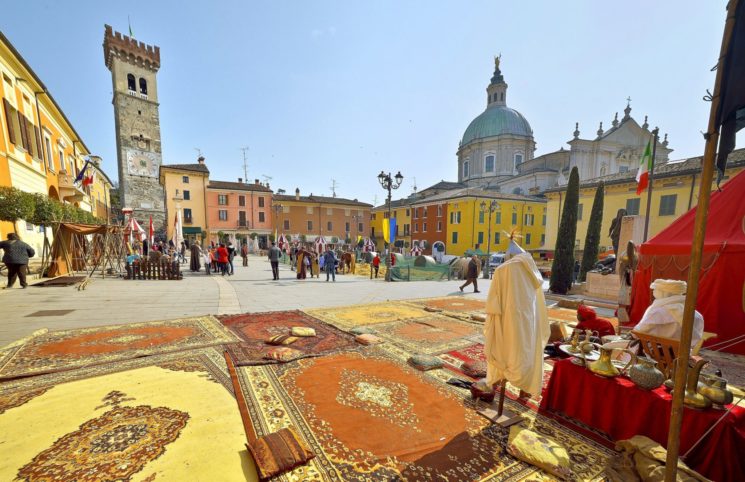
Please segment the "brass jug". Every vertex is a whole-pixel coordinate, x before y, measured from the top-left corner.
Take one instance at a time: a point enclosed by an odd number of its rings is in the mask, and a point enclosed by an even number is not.
[[[611,356],[614,348],[607,348],[591,342],[585,342],[580,346],[583,360],[586,358],[583,348],[589,344],[597,348],[600,352],[600,358],[596,361],[590,362],[589,364],[585,361],[586,366],[594,373],[600,376],[607,377],[614,377],[620,375],[621,371],[612,363]],[[624,372],[633,362],[633,358],[623,367]]]
[[[568,349],[566,350],[572,353],[579,353],[579,334],[580,330],[575,330],[572,337],[570,347],[566,348]]]
[[[712,405],[712,401],[708,398],[698,393],[699,378],[701,370],[709,361],[701,359],[697,361],[695,365],[688,370],[684,398],[684,405],[692,408],[701,409],[710,408]]]
[[[698,383],[698,393],[704,396],[710,400],[716,408],[721,408],[725,405],[732,403],[734,397],[732,392],[726,389],[727,381],[719,376],[705,374],[701,376],[702,383]]]

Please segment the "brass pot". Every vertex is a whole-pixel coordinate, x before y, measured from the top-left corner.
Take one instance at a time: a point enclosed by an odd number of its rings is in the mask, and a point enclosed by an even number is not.
[[[661,371],[657,369],[657,361],[644,357],[638,357],[634,354],[632,359],[633,363],[628,372],[628,376],[637,387],[647,390],[652,390],[657,388],[665,382],[665,378]]]
[[[684,405],[691,408],[702,409],[710,408],[713,401],[697,392],[701,368],[709,362],[706,360],[698,360],[694,366],[688,371],[687,376],[684,399]]]
[[[585,363],[589,370],[600,376],[607,377],[614,377],[620,375],[621,371],[613,365],[611,357],[613,350],[612,348],[608,348],[589,342],[584,342],[581,347],[583,361],[585,358],[584,353],[584,348],[589,344],[597,348],[600,352],[600,358],[596,361],[591,362],[587,365],[586,359]],[[630,366],[633,361],[633,356],[632,358],[623,369],[624,371]]]
[[[718,409],[726,405],[732,403],[734,397],[732,392],[726,389],[727,380],[714,375],[706,375],[701,375],[702,383],[698,383],[698,393],[709,399]]]

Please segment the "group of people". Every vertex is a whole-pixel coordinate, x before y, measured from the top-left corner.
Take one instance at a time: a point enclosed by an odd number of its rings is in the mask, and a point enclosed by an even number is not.
[[[300,247],[301,248],[293,248],[289,253],[290,257],[291,267],[296,273],[296,279],[305,279],[309,276],[319,278],[321,272],[326,272],[326,281],[335,282],[335,277],[340,261],[333,250],[329,248],[324,253],[319,255],[317,252]],[[279,277],[278,267],[279,261],[282,255],[282,251],[272,242],[268,253],[268,257],[272,267],[273,279],[278,281]]]
[[[229,241],[227,243],[219,243],[211,242],[208,246],[202,247],[198,241],[195,241],[190,248],[190,270],[194,272],[200,271],[202,262],[204,263],[206,275],[221,273],[222,276],[231,276],[235,274],[234,259],[239,252],[243,258],[243,266],[247,266],[248,256],[248,249],[245,243],[238,249]]]
[[[150,255],[157,252],[163,256],[167,256],[182,263],[186,262],[186,253],[188,246],[185,241],[181,241],[177,248],[173,240],[169,240],[167,243],[162,240],[155,241],[151,243],[146,239],[141,241],[135,240],[130,247],[130,256],[141,257],[150,257]]]

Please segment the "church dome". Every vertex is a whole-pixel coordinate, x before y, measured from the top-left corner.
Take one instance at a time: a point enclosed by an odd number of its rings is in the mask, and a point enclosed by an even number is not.
[[[490,104],[484,112],[475,118],[466,129],[461,142],[461,147],[477,139],[492,137],[502,135],[515,135],[519,136],[532,137],[533,133],[529,123],[522,114],[515,110],[504,105]]]

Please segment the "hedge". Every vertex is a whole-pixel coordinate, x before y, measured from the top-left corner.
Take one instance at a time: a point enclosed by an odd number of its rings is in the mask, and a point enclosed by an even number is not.
[[[53,222],[70,222],[90,224],[106,224],[106,221],[96,217],[91,213],[69,204],[64,204],[41,193],[28,193],[13,187],[0,187],[0,220],[14,223],[21,219],[37,225],[47,225]]]

